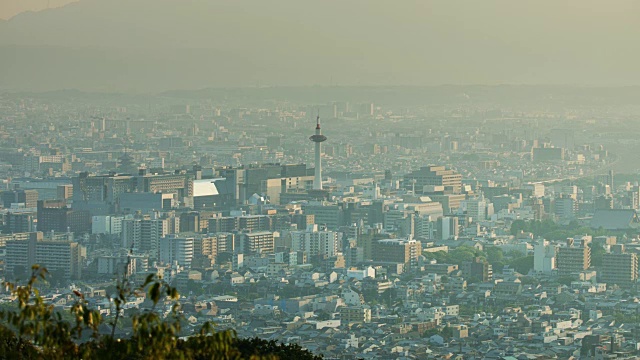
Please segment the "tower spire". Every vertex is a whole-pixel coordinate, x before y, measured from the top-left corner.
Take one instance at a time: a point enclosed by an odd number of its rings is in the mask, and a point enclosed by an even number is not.
[[[321,134],[320,120],[319,110],[316,119],[316,125],[315,134],[308,139],[315,143],[315,166],[313,186],[313,190],[322,190],[322,177],[321,154],[321,143],[327,140],[327,137]]]

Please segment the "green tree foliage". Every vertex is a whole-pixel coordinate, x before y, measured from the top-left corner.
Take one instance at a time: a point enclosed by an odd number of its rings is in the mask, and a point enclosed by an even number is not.
[[[32,267],[32,273],[26,285],[20,286],[13,283],[6,284],[16,301],[13,308],[4,307],[0,312],[0,358],[19,359],[183,359],[308,359],[313,360],[321,358],[296,345],[289,345],[257,339],[238,339],[233,330],[215,331],[210,323],[205,323],[199,331],[185,339],[179,337],[183,320],[181,313],[178,292],[161,279],[149,274],[143,284],[136,287],[125,278],[118,283],[111,298],[116,311],[115,320],[109,324],[112,330],[110,335],[101,335],[97,329],[105,323],[99,311],[88,307],[82,293],[74,292],[76,298],[70,309],[71,321],[66,320],[64,316],[44,301],[35,285],[37,281],[47,279],[47,270],[36,265]],[[132,332],[130,337],[122,338],[115,337],[115,331],[127,300],[133,295],[143,293],[151,300],[151,308],[131,315]],[[164,316],[158,307],[167,304],[172,306],[168,315]]]
[[[527,227],[527,223],[523,220],[514,220],[511,225],[510,230],[510,234],[514,236],[518,235],[519,233],[524,232]]]
[[[532,271],[534,264],[534,256],[526,256],[518,258],[517,258],[508,263],[511,268],[512,268],[517,272],[521,274],[528,274],[531,269]]]
[[[558,224],[551,220],[533,221],[516,220],[511,223],[510,233],[515,236],[521,232],[528,232],[533,233],[535,237],[540,237],[551,240],[565,240],[566,238],[581,234],[596,236],[606,235],[610,233],[603,229],[593,229],[589,227],[580,226],[580,225],[576,220],[567,225]]]
[[[439,263],[444,263],[460,265],[466,262],[472,261],[474,258],[479,257],[483,259],[487,259],[487,255],[483,252],[479,250],[469,246],[460,246],[448,252],[441,251],[432,253],[427,252],[423,255],[428,259],[435,259]]]
[[[463,263],[471,261],[475,258],[479,257],[486,260],[486,255],[481,251],[475,248],[468,246],[461,246],[450,252],[453,264],[461,265]]]
[[[449,254],[445,251],[438,251],[436,252],[424,252],[423,255],[429,260],[434,260],[438,263],[449,263]]]
[[[429,338],[434,335],[439,335],[443,337],[444,339],[448,339],[452,337],[453,335],[453,329],[448,326],[445,326],[441,328],[436,328],[425,331],[422,335],[423,338]]]
[[[487,261],[490,263],[502,262],[504,255],[502,249],[498,247],[494,246],[486,248]]]
[[[262,354],[268,354],[282,360],[319,360],[322,358],[305,350],[296,344],[285,344],[279,343],[273,340],[269,341],[257,338],[252,338],[250,339],[240,339],[236,341],[235,345],[240,351],[242,358],[248,359],[254,356],[259,356]]]
[[[492,246],[485,249],[487,260],[492,266],[494,272],[501,272],[505,265],[504,255],[503,251],[500,247]]]

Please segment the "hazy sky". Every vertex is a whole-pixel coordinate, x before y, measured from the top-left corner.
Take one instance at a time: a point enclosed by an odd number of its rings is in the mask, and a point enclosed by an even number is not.
[[[27,11],[37,11],[45,9],[48,7],[52,8],[59,7],[72,2],[79,1],[77,0],[0,0],[0,19],[8,19],[20,13]]]
[[[217,86],[338,84],[352,85],[520,84],[640,85],[640,0],[399,0],[81,0],[65,7],[36,13],[26,13],[0,24],[0,50],[13,56],[0,58],[0,87],[32,89],[77,88],[85,89],[156,90]],[[0,0],[4,12],[18,4],[47,4],[36,0]]]

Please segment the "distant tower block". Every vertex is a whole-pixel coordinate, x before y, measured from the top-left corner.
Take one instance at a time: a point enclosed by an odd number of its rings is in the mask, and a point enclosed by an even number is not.
[[[613,194],[614,190],[614,172],[613,170],[609,170],[609,174],[607,179],[610,187],[610,190]]]
[[[327,137],[321,134],[321,129],[318,115],[316,120],[317,120],[315,135],[312,135],[309,139],[315,143],[315,169],[313,187],[314,190],[322,190],[322,176],[321,153],[321,143],[327,140]]]

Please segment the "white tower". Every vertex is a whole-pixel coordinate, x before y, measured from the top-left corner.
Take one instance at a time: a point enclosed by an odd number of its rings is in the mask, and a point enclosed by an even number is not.
[[[319,121],[319,114],[316,119],[317,121],[315,135],[312,135],[309,139],[315,143],[315,169],[313,187],[314,190],[322,190],[322,178],[321,155],[321,143],[327,140],[327,137],[321,134],[321,129]]]

